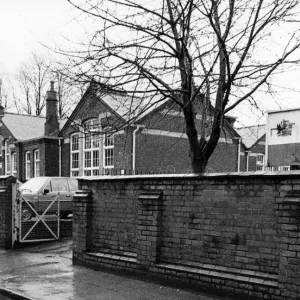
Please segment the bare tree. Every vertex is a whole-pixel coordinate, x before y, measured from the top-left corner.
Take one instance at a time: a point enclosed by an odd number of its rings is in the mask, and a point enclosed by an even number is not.
[[[1,106],[4,106],[2,107],[7,108],[8,100],[8,93],[6,88],[5,85],[4,81],[5,81],[3,76],[1,76],[0,79],[0,102]]]
[[[21,90],[20,97],[18,104],[23,112],[32,115],[40,116],[45,106],[45,101],[46,89],[48,88],[51,75],[51,71],[50,69],[51,65],[49,60],[46,56],[33,53],[31,59],[27,62],[22,63],[16,75],[17,80],[19,84]]]
[[[15,100],[14,104],[18,112],[24,112],[31,115],[41,116],[44,112],[46,95],[49,85],[50,80],[54,80],[58,98],[58,117],[61,119],[66,118],[69,114],[73,107],[80,98],[80,89],[65,76],[58,66],[58,62],[53,59],[51,59],[45,54],[40,54],[32,53],[31,59],[27,62],[22,63],[16,75],[16,76],[20,89],[19,97]]]
[[[59,68],[53,69],[52,70],[53,75],[53,79],[55,82],[57,87],[56,87],[58,98],[58,115],[59,119],[64,119],[68,117],[72,111],[74,107],[82,96],[82,92],[80,88],[75,84],[69,80],[69,77],[64,75],[64,71],[63,73]]]
[[[14,94],[14,88],[9,75],[7,74],[0,74],[0,103],[3,108],[7,111],[8,110],[14,106],[15,95]]]
[[[73,51],[64,51],[69,57],[74,78],[81,82],[93,81],[116,88],[121,88],[131,96],[128,100],[132,104],[141,99],[142,112],[170,98],[184,115],[186,132],[189,142],[192,170],[198,173],[204,172],[208,161],[218,143],[226,114],[243,102],[255,96],[258,91],[268,90],[271,83],[272,75],[287,70],[291,65],[299,63],[299,5],[297,0],[120,0],[66,0],[84,14],[96,19],[97,28],[87,43],[82,43],[80,48]],[[195,114],[202,114],[202,122],[197,122]],[[135,117],[130,120],[134,123]]]

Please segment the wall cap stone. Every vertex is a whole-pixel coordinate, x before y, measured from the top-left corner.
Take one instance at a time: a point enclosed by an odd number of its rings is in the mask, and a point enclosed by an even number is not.
[[[296,170],[294,171],[265,171],[243,172],[238,172],[216,173],[209,173],[197,174],[193,173],[187,174],[156,174],[134,175],[105,175],[97,176],[77,177],[76,179],[80,181],[84,180],[89,181],[103,181],[126,180],[153,179],[198,179],[203,179],[212,180],[215,178],[239,178],[243,177],[260,178],[285,178],[287,179],[291,177],[300,177],[300,170]]]

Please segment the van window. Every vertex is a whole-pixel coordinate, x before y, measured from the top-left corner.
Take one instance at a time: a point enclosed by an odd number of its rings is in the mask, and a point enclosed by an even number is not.
[[[71,179],[73,178],[69,179],[69,182],[71,191],[77,191],[78,189],[78,181],[75,179]]]
[[[19,190],[28,190],[32,192],[36,192],[40,190],[41,188],[45,183],[48,179],[43,177],[37,177],[29,180],[21,186]]]
[[[55,178],[51,179],[52,192],[53,191],[68,191],[68,187],[67,180],[63,178]]]

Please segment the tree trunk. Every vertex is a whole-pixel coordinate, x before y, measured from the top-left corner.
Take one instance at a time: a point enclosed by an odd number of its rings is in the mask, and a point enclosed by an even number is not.
[[[204,158],[199,159],[194,156],[191,160],[192,169],[193,173],[200,174],[205,173],[208,161],[208,159]]]

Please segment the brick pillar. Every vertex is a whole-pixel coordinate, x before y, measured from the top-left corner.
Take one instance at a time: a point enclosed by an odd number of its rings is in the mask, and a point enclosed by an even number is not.
[[[73,260],[76,260],[77,256],[83,254],[81,253],[85,251],[90,248],[90,244],[91,240],[90,237],[91,233],[92,211],[92,194],[90,190],[78,190],[74,196],[73,201]]]
[[[139,195],[138,212],[137,237],[137,263],[140,269],[146,270],[158,261],[159,259],[161,243],[161,229],[162,217],[163,205],[162,201],[161,192],[157,193],[150,193]]]
[[[16,182],[16,178],[12,176],[0,176],[0,248],[12,249],[12,217],[13,219],[12,210],[12,185]]]
[[[278,279],[280,292],[282,299],[293,299],[297,300],[300,299],[300,280],[299,282],[300,274],[300,222],[299,218],[300,214],[300,191],[289,191],[285,197],[277,200],[278,206],[277,217],[278,215],[278,222],[280,226],[280,233],[281,239],[279,265],[279,274]]]

